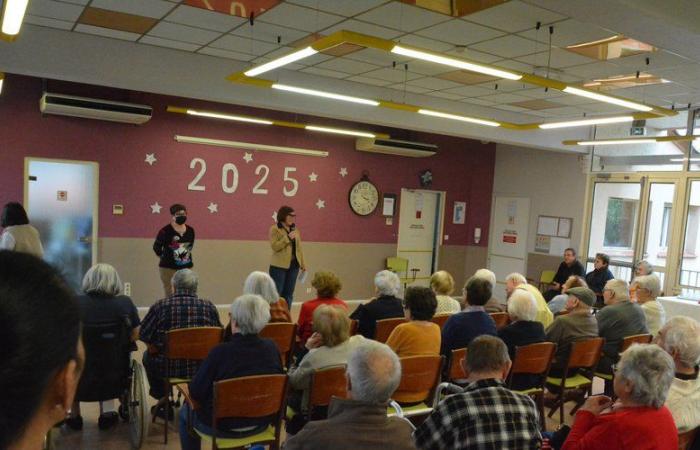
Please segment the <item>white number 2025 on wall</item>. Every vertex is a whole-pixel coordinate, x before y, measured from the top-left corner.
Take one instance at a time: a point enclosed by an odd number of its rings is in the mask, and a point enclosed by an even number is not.
[[[222,166],[221,181],[221,186],[224,193],[231,194],[235,193],[238,187],[239,181],[239,174],[237,166],[232,163],[227,163]],[[200,183],[207,172],[207,165],[204,159],[196,157],[191,160],[189,167],[197,172],[192,180],[188,185],[188,190],[193,191],[206,191],[206,186]],[[299,188],[299,181],[291,176],[297,169],[293,167],[284,167],[284,177],[283,196],[292,197],[296,195]],[[256,167],[255,174],[260,177],[252,189],[252,194],[263,195],[268,195],[268,189],[263,187],[270,174],[270,169],[268,165],[261,164]]]

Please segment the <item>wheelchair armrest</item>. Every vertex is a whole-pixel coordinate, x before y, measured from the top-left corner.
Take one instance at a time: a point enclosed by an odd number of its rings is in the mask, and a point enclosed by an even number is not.
[[[441,399],[442,395],[446,390],[448,394],[452,394],[459,393],[463,392],[463,388],[455,384],[446,382],[443,382],[438,385],[433,400],[433,408],[436,408]]]
[[[186,384],[179,384],[174,387],[184,396],[185,400],[190,406],[192,410],[197,410],[201,407],[195,400],[191,398],[189,391],[189,386]]]

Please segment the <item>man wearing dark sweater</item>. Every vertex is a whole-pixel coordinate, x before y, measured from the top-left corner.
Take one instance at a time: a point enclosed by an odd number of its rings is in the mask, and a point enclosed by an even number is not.
[[[560,265],[553,279],[551,288],[544,295],[545,300],[548,302],[557,295],[561,293],[562,286],[570,276],[585,276],[585,270],[582,264],[577,260],[575,248],[567,248],[564,253],[564,260]]]
[[[445,324],[442,331],[441,353],[449,358],[453,350],[467,347],[473,338],[483,335],[497,336],[497,332],[494,321],[484,309],[484,305],[492,296],[491,284],[488,280],[472,277],[467,282],[464,290],[466,306],[463,311],[452,315]]]
[[[603,292],[605,286],[608,281],[614,279],[614,276],[609,269],[610,258],[607,254],[597,253],[594,262],[594,270],[585,275],[585,280],[590,290],[593,290],[597,297],[597,300],[595,305],[598,309],[604,307]]]

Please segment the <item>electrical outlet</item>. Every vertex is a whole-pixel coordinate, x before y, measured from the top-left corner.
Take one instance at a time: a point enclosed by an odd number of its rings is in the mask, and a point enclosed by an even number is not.
[[[129,296],[131,296],[131,283],[129,282],[125,282],[124,285],[124,295]]]
[[[306,289],[306,293],[309,294],[313,293],[312,292],[312,288],[311,287],[307,287]]]

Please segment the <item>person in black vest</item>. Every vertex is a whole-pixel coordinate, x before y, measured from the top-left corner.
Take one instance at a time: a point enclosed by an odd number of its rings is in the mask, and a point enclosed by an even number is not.
[[[191,268],[193,267],[192,254],[195,238],[195,232],[193,228],[185,224],[187,220],[187,211],[185,206],[181,204],[173,204],[169,209],[172,216],[171,222],[160,230],[153,245],[153,249],[155,253],[160,259],[159,266],[160,276],[164,291],[165,297],[171,296],[172,292],[171,280],[177,270]]]
[[[404,317],[404,311],[401,299],[397,297],[401,287],[399,278],[395,273],[388,270],[384,270],[377,273],[374,278],[375,290],[377,296],[368,302],[360,305],[352,314],[350,318],[358,321],[358,326],[357,333],[369,339],[374,339],[376,330],[376,321],[389,318]]]
[[[564,261],[559,266],[552,283],[551,287],[544,295],[545,300],[548,302],[557,295],[561,294],[561,290],[563,285],[570,276],[585,276],[585,270],[582,264],[577,259],[576,250],[572,248],[567,248],[564,252]]]

